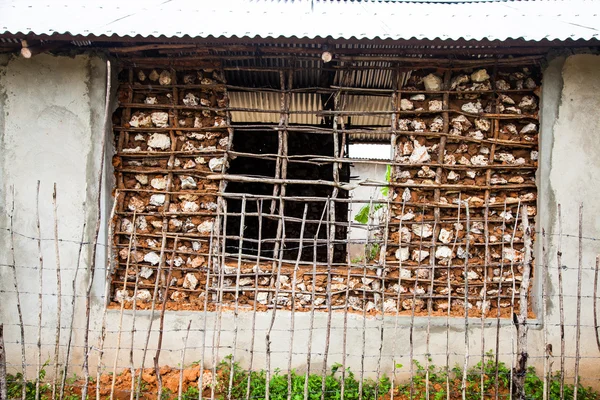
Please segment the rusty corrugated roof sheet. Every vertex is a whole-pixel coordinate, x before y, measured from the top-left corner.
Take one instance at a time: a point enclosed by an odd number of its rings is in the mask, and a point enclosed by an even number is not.
[[[90,37],[115,36],[123,38],[136,36],[162,38],[255,37],[267,38],[274,37],[357,39],[438,39],[494,40],[523,39],[528,41],[577,39],[590,40],[598,37],[600,22],[600,2],[591,0],[475,1],[454,2],[449,0],[410,2],[406,1],[252,0],[221,0],[217,1],[159,0],[107,0],[88,2],[77,0],[5,0],[0,3],[0,33],[49,35],[56,34],[82,35]]]

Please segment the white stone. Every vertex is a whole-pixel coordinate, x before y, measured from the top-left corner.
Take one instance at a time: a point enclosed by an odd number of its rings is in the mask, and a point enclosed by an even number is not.
[[[129,122],[129,125],[134,128],[143,127],[148,127],[152,126],[152,120],[150,116],[142,113],[143,114],[136,114],[132,116]]]
[[[409,189],[410,188],[405,188],[405,190],[403,192],[401,199],[405,202],[409,202],[411,199],[411,193]]]
[[[431,123],[429,129],[432,132],[439,132],[443,130],[443,128],[444,122],[442,117],[438,116],[436,116]]]
[[[155,178],[151,180],[150,185],[155,189],[159,190],[163,190],[166,188],[167,184],[167,179],[163,177],[158,177],[160,178]]]
[[[514,135],[518,134],[518,131],[515,125],[513,124],[506,124],[502,129],[505,133],[509,133]]]
[[[530,123],[526,125],[521,129],[520,134],[524,134],[535,133],[537,132],[537,127],[534,123]]]
[[[532,161],[537,161],[538,159],[538,155],[539,155],[538,151],[531,151],[530,156],[530,157]]]
[[[537,102],[534,96],[524,96],[518,105],[521,109],[530,111],[534,110],[537,106]]]
[[[467,133],[467,136],[478,140],[483,140],[485,137],[483,133],[479,130],[475,130],[477,131],[472,131]]]
[[[157,253],[153,252],[150,252],[144,255],[144,261],[149,263],[153,265],[157,265],[160,261],[160,257]]]
[[[162,85],[167,85],[171,84],[171,75],[169,71],[165,70],[163,70],[160,75],[158,79],[159,79],[159,84]]]
[[[137,197],[133,196],[134,197],[131,197],[128,204],[128,208],[130,211],[134,211],[143,212],[145,208],[145,205],[143,201]]]
[[[442,89],[442,79],[438,76],[433,74],[429,74],[423,78],[423,83],[427,91],[438,91]]]
[[[409,158],[409,163],[415,164],[419,164],[424,163],[430,160],[431,158],[429,154],[426,146],[423,146],[418,143],[418,141],[414,141],[414,149],[412,153]]]
[[[410,95],[410,100],[413,101],[424,101],[426,98],[424,94],[416,94],[411,96]]]
[[[439,235],[439,237],[438,237],[441,242],[445,244],[449,244],[452,240],[453,236],[453,232],[444,228],[441,228]]]
[[[161,128],[168,127],[169,116],[167,112],[154,112],[151,114],[151,118],[152,122],[156,127]]]
[[[483,166],[488,165],[488,158],[483,155],[478,155],[471,157],[470,162],[471,160],[471,164],[474,165]]]
[[[456,89],[460,86],[462,85],[470,82],[470,79],[468,75],[463,74],[457,76],[452,79],[451,84],[451,90],[455,90]]]
[[[470,128],[472,124],[465,115],[461,115],[452,119],[451,122],[452,127],[461,132],[465,131]]]
[[[482,113],[483,111],[481,104],[478,100],[477,102],[469,102],[462,105],[461,108],[462,111],[467,113],[476,114]]]
[[[181,179],[181,188],[184,189],[193,189],[197,187],[196,181],[195,181],[193,177],[189,176],[181,176],[180,181]]]
[[[149,146],[156,149],[166,150],[170,148],[171,146],[171,141],[169,136],[165,134],[159,133],[153,133],[148,140],[148,146]]]
[[[116,291],[115,296],[115,301],[122,303],[122,302],[131,300],[131,298],[129,295],[129,291],[125,289],[120,289]]]
[[[478,273],[472,270],[469,270],[467,273],[467,279],[470,280],[474,280],[479,279],[479,274],[476,274]]]
[[[384,301],[383,306],[383,311],[386,312],[397,312],[396,301],[395,299],[388,299]]]
[[[414,105],[411,100],[405,99],[401,99],[400,106],[400,107],[402,111],[407,111],[412,110],[414,109]]]
[[[429,101],[429,105],[428,107],[429,111],[442,111],[443,107],[443,105],[442,101],[438,100],[431,100],[433,101]]]
[[[511,248],[505,247],[503,250],[503,258],[509,261],[515,262],[519,262],[523,260],[523,255],[520,251]]]
[[[471,80],[474,82],[478,82],[478,83],[487,81],[490,77],[487,72],[486,69],[481,69],[476,71],[471,74]]]
[[[427,127],[424,121],[417,119],[416,119],[412,121],[411,124],[412,129],[416,132],[422,132],[426,130],[428,128]]]
[[[494,185],[502,184],[506,184],[507,182],[507,180],[501,177],[493,177],[490,179],[490,183]]]
[[[499,100],[503,103],[509,105],[515,105],[515,101],[509,96],[504,94],[500,94],[499,96]]]
[[[411,178],[411,176],[410,171],[400,171],[396,176],[397,179],[407,179]]]
[[[538,86],[532,78],[527,78],[524,83],[525,88],[530,89],[534,89]]]
[[[413,250],[412,253],[412,259],[417,262],[420,262],[429,257],[429,253],[428,251],[420,250]]]
[[[142,290],[138,290],[136,294],[136,300],[139,301],[146,302],[151,300],[152,299],[152,295],[149,290],[145,289],[140,289]]]
[[[145,104],[158,104],[158,101],[156,97],[154,96],[147,96],[144,101]]]
[[[477,173],[476,171],[472,170],[468,170],[467,169],[466,174],[470,179],[474,179],[476,177]]]
[[[221,138],[218,143],[219,143],[219,146],[223,147],[227,147],[227,146],[229,142],[229,138],[227,137],[223,137],[225,138]]]
[[[416,223],[412,225],[412,232],[416,235],[420,237],[425,238],[431,237],[433,233],[433,229],[431,224],[424,224]]]
[[[182,286],[187,289],[194,290],[198,284],[198,280],[195,275],[191,273],[187,273],[185,276],[184,281]]]
[[[484,118],[476,118],[474,122],[475,122],[475,127],[480,130],[483,131],[489,131],[490,127],[490,122],[488,119]]]
[[[504,80],[501,79],[496,81],[496,89],[501,90],[510,90],[510,84],[509,84]]]
[[[150,204],[154,206],[161,206],[164,204],[165,200],[165,195],[163,194],[153,194],[150,198]]]
[[[150,268],[143,266],[142,266],[139,273],[139,276],[145,279],[149,279],[153,274],[153,270]],[[148,254],[152,254],[156,255],[156,253],[149,253],[144,256],[144,261],[150,262],[148,261],[150,260],[146,260],[146,256],[148,256]],[[153,259],[153,256],[150,257],[148,257]]]
[[[423,178],[431,178],[435,177],[436,173],[436,172],[431,169],[431,168],[427,166],[423,166],[417,173],[417,176]]]
[[[183,205],[182,210],[183,212],[190,213],[194,213],[199,211],[200,207],[196,202],[190,201],[185,201],[181,204]]]
[[[214,172],[222,172],[224,165],[224,158],[211,158],[209,162],[209,169]]]
[[[184,105],[189,106],[197,106],[199,98],[192,93],[188,93],[183,99],[183,101]]]
[[[396,250],[395,256],[397,260],[401,261],[405,261],[409,259],[409,248],[407,247],[400,247],[400,248]]]
[[[139,174],[135,175],[135,179],[141,184],[144,185],[148,184],[148,176],[143,174]]]
[[[515,158],[512,154],[508,153],[499,153],[495,155],[495,159],[500,161],[504,163],[510,164],[514,164],[515,162]]]
[[[436,248],[435,257],[438,259],[448,259],[452,258],[453,253],[451,248],[447,246],[440,246]]]
[[[447,180],[451,181],[455,181],[459,179],[460,177],[461,176],[454,171],[450,171],[447,175]]]
[[[210,234],[210,231],[211,233],[213,227],[214,221],[210,220],[207,220],[198,225],[198,231],[203,234]]]

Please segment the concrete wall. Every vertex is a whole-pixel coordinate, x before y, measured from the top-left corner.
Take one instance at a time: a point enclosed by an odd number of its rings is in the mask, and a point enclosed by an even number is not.
[[[4,325],[11,372],[20,364],[19,330],[11,268],[10,238],[7,234],[11,204],[10,186],[15,185],[14,227],[21,234],[14,237],[17,272],[28,346],[27,363],[34,363],[37,332],[38,257],[36,237],[35,210],[35,186],[38,179],[42,181],[40,193],[44,263],[43,361],[52,357],[56,324],[56,278],[51,195],[53,182],[57,182],[58,198],[59,236],[65,240],[59,243],[63,294],[71,294],[71,283],[77,264],[78,244],[85,220],[84,242],[93,237],[96,214],[95,203],[103,126],[105,63],[101,58],[89,56],[71,58],[42,55],[29,60],[4,58],[0,64],[0,132],[2,199],[0,242],[0,318]],[[600,56],[573,55],[551,60],[546,69],[543,84],[542,133],[538,182],[540,187],[536,274],[533,295],[539,295],[542,227],[547,233],[550,265],[548,315],[544,322],[537,305],[538,318],[532,322],[529,338],[530,362],[541,369],[544,347],[542,326],[546,322],[555,357],[560,352],[556,257],[558,228],[557,205],[562,204],[562,233],[577,236],[577,216],[579,203],[584,203],[583,235],[587,237],[600,238],[599,186],[595,183],[600,172],[600,141],[595,137],[600,128]],[[430,349],[426,344],[427,319],[417,318],[411,332],[409,318],[366,320],[365,368],[371,376],[377,369],[381,349],[381,371],[389,373],[395,362],[409,366],[409,336],[413,333],[415,356],[423,362],[428,351],[437,365],[444,365],[447,343],[451,348],[451,365],[463,362],[465,337],[464,320],[451,318],[447,342],[445,319],[432,319]],[[236,351],[233,347],[235,321],[228,311],[217,322],[211,314],[205,319],[203,313],[168,312],[165,319],[166,333],[161,364],[179,365],[188,321],[192,321],[186,363],[200,359],[205,341],[207,361],[213,355],[210,346],[219,344],[218,357],[233,353],[246,364],[251,346],[251,313],[242,313],[239,318]],[[583,249],[581,341],[582,357],[580,374],[590,379],[584,382],[597,386],[598,356],[593,325],[592,302],[593,266],[600,242],[585,239]],[[570,236],[562,241],[568,368],[571,377],[576,335],[577,240]],[[287,367],[290,313],[277,312],[272,334],[272,367]],[[472,320],[467,331],[472,364],[478,362],[482,346],[486,350],[495,349],[496,323],[488,320],[482,333],[479,320]],[[296,314],[292,366],[304,371],[309,333],[310,313]],[[362,352],[362,316],[350,315],[347,336],[348,365],[359,371]],[[105,261],[101,250],[95,282],[90,343],[95,346],[100,325]],[[318,368],[323,359],[327,313],[316,313],[313,340],[312,368]],[[76,296],[73,364],[80,364],[83,352],[84,298]],[[271,314],[258,314],[255,341],[255,367],[265,366],[265,340]],[[107,324],[106,365],[111,366],[119,337],[119,310],[109,310]],[[333,313],[329,363],[340,361],[343,342],[343,314]],[[148,311],[137,311],[134,348],[142,349],[151,315]],[[509,361],[514,330],[508,319],[500,325],[500,354]],[[77,284],[77,296],[84,293],[92,247],[84,245]],[[131,339],[131,315],[125,312],[120,346],[128,349]],[[63,299],[61,326],[68,328],[71,322],[72,296]],[[146,363],[150,365],[156,345],[158,312],[156,313]],[[128,351],[120,350],[118,366],[127,367]],[[62,329],[61,343],[67,343],[69,329]],[[135,351],[136,363],[141,360],[141,351]],[[222,332],[218,338],[212,334],[220,326]],[[102,206],[105,214],[110,205],[106,201]],[[101,233],[101,243],[106,243],[106,235]]]

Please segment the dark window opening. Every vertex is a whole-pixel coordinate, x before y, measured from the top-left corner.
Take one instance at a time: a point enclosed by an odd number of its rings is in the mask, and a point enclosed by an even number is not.
[[[326,199],[332,195],[333,187],[319,184],[287,184],[284,198],[285,236],[283,259],[292,261],[297,259],[300,241],[301,223],[305,205],[308,205],[301,261],[312,261],[315,257],[313,240],[318,231],[319,242],[316,248],[316,261],[326,262],[328,253],[327,239],[328,231],[327,227],[328,217],[324,209],[326,201],[285,200],[289,197],[309,197]],[[248,255],[257,255],[259,247],[258,239],[260,235],[260,257],[273,257],[280,211],[280,202],[276,199],[274,212],[271,213],[271,200],[262,200],[262,229],[259,233],[258,205],[255,199],[247,198],[243,246],[242,253]],[[288,132],[288,156],[332,156],[334,152],[333,136],[315,133]],[[251,132],[236,130],[234,136],[233,147],[236,152],[258,154],[277,154],[278,146],[278,134],[271,131]],[[276,161],[244,156],[238,156],[230,161],[228,173],[268,178],[275,178]],[[323,164],[300,162],[296,157],[288,162],[286,178],[294,180],[333,181],[332,163]],[[335,208],[336,223],[334,253],[334,262],[346,262],[346,237],[348,217],[348,203],[336,203]],[[262,195],[273,195],[274,184],[264,182],[229,182],[226,192]],[[240,229],[240,215],[228,215],[226,227],[228,236],[238,236]],[[241,198],[227,198],[228,213],[240,214],[242,203]],[[226,244],[228,253],[233,254],[239,253],[239,239],[229,238]],[[345,164],[340,170],[340,182],[349,182],[349,169]],[[347,191],[339,189],[337,198],[347,198]],[[320,219],[324,220],[319,228]]]

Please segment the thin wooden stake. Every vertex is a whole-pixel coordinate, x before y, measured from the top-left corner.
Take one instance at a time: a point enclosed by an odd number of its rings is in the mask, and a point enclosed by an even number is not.
[[[10,241],[11,267],[13,274],[13,281],[16,297],[16,302],[20,328],[22,372],[22,381],[21,386],[22,398],[26,399],[26,390],[27,376],[26,365],[25,342],[24,324],[19,291],[15,257],[14,233],[15,191],[14,186],[11,186],[12,197],[10,219]],[[57,296],[59,303],[60,301],[60,295]],[[4,350],[3,341],[2,343],[2,350]],[[57,327],[60,329],[59,321]],[[4,361],[4,366],[7,364]]]
[[[41,346],[43,302],[43,255],[41,247],[41,236],[40,213],[39,201],[40,183],[38,179],[36,190],[36,212],[37,242],[39,263],[38,276],[39,283],[38,304],[38,324],[37,347],[38,352],[36,376],[36,388],[35,399],[39,399],[40,391],[40,375],[42,363],[41,358],[42,351]]]
[[[464,319],[464,324],[465,334],[464,336],[465,350],[463,368],[463,373],[461,385],[462,399],[466,400],[467,376],[469,357],[469,308],[470,304],[468,301],[469,284],[468,279],[469,252],[470,248],[470,213],[468,199],[465,203],[466,225],[466,237],[464,269],[464,283],[465,291],[463,303],[465,312]]]
[[[580,344],[581,338],[581,291],[583,260],[583,202],[579,208],[578,244],[578,263],[577,296],[576,325],[576,338],[575,344],[576,348],[574,374],[574,399],[577,400],[579,381]]]
[[[238,328],[239,298],[240,288],[239,283],[242,266],[242,257],[244,241],[245,220],[246,212],[246,197],[243,196],[242,200],[239,230],[238,257],[236,275],[235,293],[234,318],[234,328],[233,351],[230,363],[230,371],[227,398],[231,400],[234,376],[234,367],[236,360],[235,356],[237,348]]]
[[[57,196],[56,183],[54,183],[53,195],[52,198],[54,218],[54,228],[55,250],[56,267],[57,285],[56,289],[57,305],[57,315],[54,357],[54,374],[52,388],[52,398],[56,398],[56,389],[58,374],[59,363],[60,343],[61,322],[62,310],[62,284],[61,280],[60,257],[59,244],[58,225],[57,202]]]
[[[183,375],[185,367],[185,358],[188,340],[192,321],[190,318],[186,331],[186,335],[182,349],[182,353],[180,366],[180,370],[178,388],[178,400],[181,400],[182,396],[183,384]],[[199,371],[199,376],[202,377],[203,373],[203,368],[201,365]],[[201,386],[198,390],[201,391]]]
[[[162,345],[164,330],[164,318],[169,291],[171,285],[172,273],[176,253],[174,251],[170,260],[168,272],[163,295],[159,324],[159,333],[156,352],[153,359],[157,380],[157,399],[160,400],[163,398],[162,387],[162,377],[160,371],[159,361]],[[179,239],[176,235],[172,249],[177,250],[178,240]]]
[[[116,350],[114,358],[110,394],[110,399],[113,399],[114,394],[117,372],[117,365],[120,348],[122,332],[122,323],[125,304],[127,300],[125,297],[125,293],[127,293],[127,284],[132,251],[132,244],[136,241],[137,225],[137,210],[134,210],[133,221],[133,231],[129,238],[128,248],[126,261],[125,276],[122,291],[124,297],[121,302],[119,319]],[[136,276],[139,274],[136,270]],[[134,294],[134,300],[135,298],[135,292]],[[133,374],[132,376],[132,382],[133,380]]]
[[[565,368],[565,335],[564,312],[563,280],[562,277],[562,229],[561,206],[560,204],[557,205],[558,219],[558,228],[559,234],[557,249],[557,264],[558,278],[559,300],[560,331],[561,346],[560,355],[560,390],[559,394],[561,399],[563,398],[564,394]]]
[[[296,309],[295,305],[296,301],[296,294],[297,276],[303,249],[305,224],[308,210],[308,204],[305,204],[303,214],[300,232],[300,240],[298,249],[298,253],[292,279],[292,291],[291,295],[292,301],[291,305],[290,338],[288,357],[288,366],[287,370],[288,374],[288,392],[287,399],[291,400],[292,392],[292,373],[291,375],[292,367],[293,350],[295,326],[295,317]]]
[[[3,324],[0,323],[0,400],[8,400],[8,395],[7,393],[8,389],[7,381],[6,360],[6,355],[4,343],[4,337]]]
[[[81,233],[76,266],[72,284],[72,289],[73,295],[71,303],[72,314],[71,317],[69,332],[67,343],[67,347],[65,359],[65,363],[63,368],[62,375],[59,398],[63,398],[65,386],[68,370],[70,355],[72,339],[74,329],[73,329],[75,317],[75,303],[77,296],[77,278],[79,271],[82,251],[84,243],[85,235],[86,221],[84,220]],[[84,202],[82,206],[85,216],[85,211],[86,207]]]

